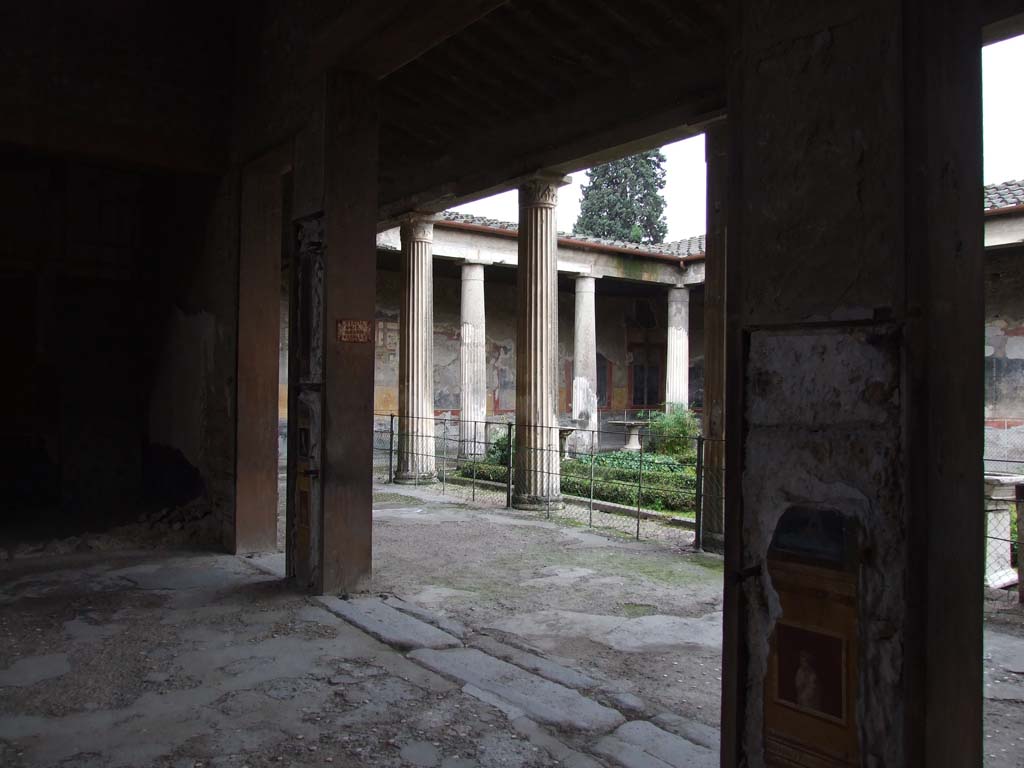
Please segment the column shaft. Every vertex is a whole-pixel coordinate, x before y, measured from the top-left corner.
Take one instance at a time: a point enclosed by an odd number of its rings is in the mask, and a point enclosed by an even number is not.
[[[575,291],[574,357],[572,391],[572,416],[577,425],[577,432],[574,436],[574,444],[578,452],[587,453],[595,436],[594,431],[598,429],[597,371],[595,296],[595,278],[588,276],[576,277]]]
[[[684,287],[669,288],[668,304],[667,356],[666,365],[666,404],[668,408],[680,406],[686,409],[689,405],[689,290]]]
[[[460,432],[459,455],[467,458],[484,454],[486,441],[486,348],[484,270],[483,264],[466,264],[462,265],[460,352],[461,376]]]
[[[727,266],[726,239],[728,160],[728,138],[725,124],[717,124],[706,133],[707,187],[707,214],[704,297],[703,431],[705,438],[703,493],[703,544],[705,549],[723,552],[724,517],[725,437],[726,322],[725,287]]]
[[[312,555],[314,588],[319,593],[354,591],[372,572],[372,498],[374,347],[369,329],[373,327],[375,309],[378,133],[377,83],[370,77],[337,71],[328,77],[324,174],[325,178],[324,235],[326,243],[323,314],[312,321],[322,335],[324,369],[322,454],[319,484],[322,489],[322,511],[312,534],[317,544]],[[346,339],[338,324],[367,329]]]
[[[517,301],[516,415],[515,476],[514,506],[521,509],[541,509],[561,505],[559,443],[557,411],[557,237],[555,213],[558,186],[565,184],[564,176],[534,178],[519,188],[520,214],[518,241]]]
[[[432,249],[433,217],[414,215],[401,223],[402,259],[402,303],[399,321],[399,429],[397,470],[394,481],[401,483],[431,482],[435,475],[434,400],[433,395],[433,314]]]

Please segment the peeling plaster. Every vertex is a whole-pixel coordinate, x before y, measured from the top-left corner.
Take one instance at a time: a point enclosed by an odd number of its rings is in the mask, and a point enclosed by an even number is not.
[[[892,328],[880,327],[763,331],[751,335],[747,371],[747,422],[750,428],[744,445],[743,508],[744,570],[752,574],[744,584],[747,607],[748,688],[745,745],[751,768],[763,765],[763,700],[770,635],[780,615],[779,600],[768,575],[766,556],[778,519],[793,505],[832,509],[858,522],[862,532],[858,606],[861,654],[857,714],[864,765],[901,765],[903,707],[901,686],[906,551],[901,488],[898,472],[902,460],[899,424],[899,362],[897,338]]]
[[[1024,359],[1024,337],[1007,337],[1005,344],[1005,356],[1010,359]]]

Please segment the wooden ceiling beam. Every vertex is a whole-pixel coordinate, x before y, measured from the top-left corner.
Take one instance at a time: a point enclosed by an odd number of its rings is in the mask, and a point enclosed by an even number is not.
[[[616,3],[611,3],[604,0],[591,0],[597,11],[606,17],[612,19],[617,27],[619,28],[642,48],[659,47],[665,43],[652,29],[639,23],[637,19],[626,18],[618,7]]]
[[[590,26],[588,18],[580,16],[573,12],[571,4],[558,1],[549,4],[545,12],[547,18],[551,19],[564,30],[586,30],[586,39],[578,41],[578,47],[590,46],[601,53],[608,63],[606,68],[618,70],[627,63],[621,56],[622,41],[617,39],[601,25]]]
[[[983,44],[987,45],[1014,37],[1024,33],[1024,0],[989,0],[983,3],[981,12],[983,28]]]
[[[446,0],[442,3],[426,3],[419,0],[361,0],[329,24],[310,46],[305,72],[307,78],[312,79],[327,70],[337,67],[370,74],[380,80],[420,57],[504,4],[509,0]]]
[[[553,168],[567,173],[616,156],[616,148],[624,148],[623,153],[637,151],[700,132],[706,122],[720,117],[725,111],[726,73],[723,44],[690,50],[684,59],[660,59],[613,81],[595,77],[574,100],[449,144],[445,151],[421,160],[418,166],[405,168],[398,183],[382,185],[380,217],[384,222],[408,210],[423,208],[437,210],[504,189],[516,180],[540,169]],[[631,93],[628,103],[607,99],[607,93]],[[382,159],[388,150],[382,146]]]
[[[507,84],[486,67],[479,66],[479,62],[469,56],[458,46],[447,46],[442,49],[438,49],[438,53],[443,53],[445,57],[445,64],[453,67],[462,76],[469,79],[462,82],[478,91],[488,91],[496,95],[494,100],[488,100],[488,104],[496,100],[500,102],[505,112],[513,113],[530,108],[530,102],[520,97],[517,90],[507,88]]]
[[[595,52],[592,46],[569,46],[564,36],[558,34],[553,25],[542,23],[534,13],[512,6],[519,11],[520,22],[528,27],[533,34],[544,40],[551,50],[570,49],[566,52],[556,55],[575,69],[585,68],[597,74],[610,77],[614,72],[607,59]]]
[[[502,25],[492,23],[485,26],[487,42],[469,34],[461,42],[468,54],[497,73],[505,82],[518,88],[520,92],[529,98],[538,93],[553,98],[561,89],[572,85],[568,76],[537,56],[526,56],[521,46],[515,41],[522,40]],[[529,37],[528,32],[522,36]]]

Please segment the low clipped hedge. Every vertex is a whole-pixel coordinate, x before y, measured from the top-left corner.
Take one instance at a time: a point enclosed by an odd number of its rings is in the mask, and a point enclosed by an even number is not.
[[[696,483],[695,468],[671,457],[654,455],[643,457],[642,482],[638,483],[640,468],[640,455],[635,453],[618,452],[609,454],[600,454],[594,457],[594,498],[629,506],[637,506],[638,496],[642,492],[641,507],[657,510],[687,512],[694,509]],[[590,495],[590,457],[563,460],[561,485],[563,492],[586,497]]]
[[[594,499],[636,507],[638,499],[638,490],[642,492],[642,507],[659,511],[690,512],[694,509],[696,482],[695,467],[673,457],[661,455],[643,455],[642,490],[638,488],[639,453],[615,452],[595,455],[594,460]],[[563,493],[588,498],[590,494],[590,456],[562,460],[561,465],[561,488]],[[475,477],[480,480],[507,483],[507,469],[505,465],[483,461],[475,463],[466,462],[459,467],[459,475],[468,478]]]
[[[459,466],[459,475],[466,478],[473,478],[475,469],[475,477],[479,480],[507,483],[507,476],[508,470],[506,466],[484,462],[473,463],[467,462]]]

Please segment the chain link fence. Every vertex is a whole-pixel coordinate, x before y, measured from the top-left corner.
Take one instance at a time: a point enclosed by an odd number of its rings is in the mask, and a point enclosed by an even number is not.
[[[392,413],[374,415],[374,483],[379,484],[412,485],[483,508],[517,508],[560,523],[614,531],[631,538],[664,541],[679,546],[701,546],[699,531],[703,507],[709,497],[704,488],[704,456],[708,441],[694,432],[692,420],[684,429],[657,414],[644,413],[623,419],[609,430],[587,430],[570,427],[519,425],[501,421],[466,422],[454,417],[400,418]]]
[[[986,521],[986,587],[997,590],[1005,590],[1006,599],[1024,601],[1024,562],[1019,523],[1021,511],[1024,507],[1024,420],[1014,419],[998,423],[988,422],[985,431],[985,487],[984,510]],[[1017,590],[1010,589],[1016,583]]]

